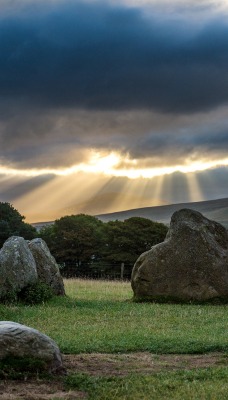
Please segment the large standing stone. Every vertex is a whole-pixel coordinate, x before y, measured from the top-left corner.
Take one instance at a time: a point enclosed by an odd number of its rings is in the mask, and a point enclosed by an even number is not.
[[[44,240],[40,238],[36,238],[29,242],[29,248],[32,253],[35,260],[39,280],[45,283],[52,288],[55,295],[65,295],[63,280],[59,271],[59,268],[54,257],[51,254]]]
[[[4,296],[10,292],[18,292],[22,289],[28,285],[36,282],[38,278],[35,261],[26,241],[22,237],[12,236],[5,242],[0,252],[0,298],[4,297]]]
[[[174,213],[171,219],[170,229],[164,242],[155,246],[149,251],[141,255],[136,262],[132,274],[132,285],[135,300],[163,301],[204,302],[210,301],[219,302],[228,302],[228,232],[223,226],[216,222],[209,220],[198,212],[187,209],[183,209]]]
[[[56,343],[49,337],[35,329],[10,321],[0,321],[0,360],[4,360],[8,358],[23,359],[25,358],[39,360],[44,362],[44,368],[52,372],[61,372],[64,370],[60,351]]]

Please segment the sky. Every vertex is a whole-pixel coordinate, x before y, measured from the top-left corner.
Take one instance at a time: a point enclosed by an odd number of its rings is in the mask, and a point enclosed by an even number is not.
[[[87,213],[96,214],[157,205],[206,200],[228,197],[228,1],[212,0],[112,0],[0,0],[0,201],[8,201],[23,214],[28,222],[53,220],[67,214]]]

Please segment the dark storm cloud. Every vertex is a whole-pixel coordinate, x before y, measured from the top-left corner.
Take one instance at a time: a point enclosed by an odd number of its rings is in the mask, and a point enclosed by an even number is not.
[[[173,132],[172,131],[166,132],[155,133],[145,136],[138,140],[137,146],[129,144],[129,150],[133,158],[144,159],[147,157],[155,157],[156,164],[163,164],[165,160],[175,165],[178,163],[182,162],[189,157],[193,160],[204,158],[210,160],[224,158],[227,156],[228,142],[228,128],[221,128],[216,131],[210,131],[210,127],[207,125],[207,131],[203,132],[199,127],[195,129],[183,129]],[[151,159],[149,159],[147,163],[151,163]]]
[[[205,110],[228,103],[228,23],[223,17],[203,22],[202,26],[196,26],[192,20],[171,18],[150,12],[149,18],[140,9],[102,3],[90,4],[83,4],[79,2],[51,3],[41,3],[40,7],[34,1],[34,9],[29,2],[29,6],[10,13],[2,13],[0,20],[0,93],[2,97],[26,101],[30,104],[48,107],[74,107],[100,110],[125,109],[152,109],[177,113]]]

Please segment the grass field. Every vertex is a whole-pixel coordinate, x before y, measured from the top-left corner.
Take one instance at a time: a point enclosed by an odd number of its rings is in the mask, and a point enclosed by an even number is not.
[[[75,388],[88,391],[90,400],[180,400],[227,400],[228,386],[228,368],[213,368],[194,371],[172,372],[161,373],[153,375],[133,375],[123,378],[92,378],[88,376],[71,376],[68,380],[70,388]]]
[[[1,320],[10,320],[34,327],[50,336],[57,342],[64,353],[101,352],[111,352],[149,351],[156,353],[202,353],[212,351],[228,351],[227,335],[228,329],[227,306],[212,306],[135,303],[131,302],[132,294],[130,283],[92,281],[80,280],[68,280],[65,282],[67,298],[55,298],[44,305],[26,306],[21,305],[8,307],[0,306],[0,314]]]
[[[55,298],[45,304],[33,306],[16,305],[6,306],[0,305],[0,319],[18,322],[35,328],[52,337],[58,344],[62,352],[66,354],[95,353],[112,353],[149,352],[157,354],[187,354],[215,352],[223,352],[224,358],[228,351],[228,324],[227,305],[211,306],[138,303],[132,303],[132,291],[129,283],[79,280],[66,280],[65,285],[67,294],[65,298]],[[227,399],[228,387],[228,372],[225,363],[214,368],[204,368],[192,371],[166,371],[144,376],[140,374],[114,377],[92,376],[85,374],[71,373],[66,380],[68,387],[86,391],[91,399],[172,399]]]

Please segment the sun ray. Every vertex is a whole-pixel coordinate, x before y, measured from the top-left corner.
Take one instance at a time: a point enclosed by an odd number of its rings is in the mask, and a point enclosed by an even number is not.
[[[4,189],[13,199],[13,193],[10,188],[18,184],[21,192],[25,189],[23,195],[15,194],[15,205],[31,222],[48,219],[56,219],[62,215],[79,213],[88,210],[92,213],[104,213],[123,210],[124,209],[146,207],[176,202],[197,201],[203,199],[203,187],[200,177],[205,168],[211,173],[215,165],[228,165],[228,159],[217,162],[200,162],[182,166],[158,168],[139,169],[137,160],[130,160],[125,156],[113,153],[101,153],[93,152],[86,163],[60,170],[34,170],[26,170],[25,176],[22,170],[17,170],[16,175],[11,168],[4,177],[0,168],[0,181],[3,187],[1,200],[4,199]],[[47,171],[52,171],[51,181],[48,177]],[[37,178],[37,187],[32,180]],[[198,170],[202,172],[188,172]],[[34,184],[35,189],[31,188]],[[39,175],[42,171],[43,175]]]
[[[117,198],[116,196],[114,207],[119,209],[118,210],[118,211],[137,208],[145,206],[145,202],[143,192],[144,194],[144,189],[145,185],[144,180],[137,179],[133,180],[126,178],[125,179],[121,181],[123,182],[122,187],[121,193]]]
[[[74,176],[66,177],[56,177],[51,181],[36,189],[31,193],[16,200],[15,205],[26,214],[27,219],[33,222],[40,221],[40,218],[52,220],[58,218],[62,215],[80,213],[80,209],[77,209],[77,205],[91,197],[103,184],[103,180],[109,178],[86,174],[75,174]]]
[[[203,192],[202,192],[197,176],[197,174],[193,173],[189,174],[185,174],[189,190],[189,198],[190,202],[200,201],[204,200]]]
[[[153,204],[156,205],[163,204],[164,202],[164,198],[163,200],[162,196],[164,181],[164,174],[153,179],[154,184],[153,193],[153,197],[152,206]]]

